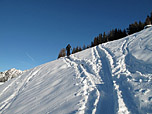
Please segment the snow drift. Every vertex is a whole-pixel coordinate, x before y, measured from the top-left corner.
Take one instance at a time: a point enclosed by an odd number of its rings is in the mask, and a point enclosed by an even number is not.
[[[106,43],[83,51],[72,55],[68,58],[61,58],[57,60],[44,64],[34,68],[11,80],[0,86],[0,113],[5,114],[5,113],[10,114],[14,113],[19,114],[23,113],[26,114],[32,113],[43,114],[47,113],[48,114],[102,114],[124,114],[139,114],[152,113],[152,46],[152,27],[142,31],[126,37],[122,39],[115,41]]]

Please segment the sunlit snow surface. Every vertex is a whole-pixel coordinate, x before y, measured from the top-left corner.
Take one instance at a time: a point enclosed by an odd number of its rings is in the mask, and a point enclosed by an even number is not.
[[[55,61],[50,62],[39,66],[27,71],[23,74],[7,82],[0,86],[0,113],[5,114],[72,114],[129,114],[145,114],[152,113],[152,27],[132,35],[119,40],[103,44],[72,55],[68,58],[61,58]]]

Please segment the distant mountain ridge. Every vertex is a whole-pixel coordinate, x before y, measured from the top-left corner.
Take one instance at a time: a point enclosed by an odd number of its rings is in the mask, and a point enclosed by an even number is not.
[[[0,82],[4,82],[8,80],[18,76],[22,74],[24,71],[18,70],[14,68],[7,70],[3,72],[0,72]]]

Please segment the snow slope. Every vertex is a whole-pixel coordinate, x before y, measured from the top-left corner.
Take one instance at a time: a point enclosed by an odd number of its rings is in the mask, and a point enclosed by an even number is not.
[[[72,55],[68,58],[61,58],[57,60],[41,65],[32,69],[13,79],[8,81],[0,86],[0,113],[5,114],[13,114],[11,113],[20,114],[22,113],[27,114],[93,114],[145,114],[152,113],[152,27],[132,35],[131,35],[119,40],[103,44],[83,51]]]

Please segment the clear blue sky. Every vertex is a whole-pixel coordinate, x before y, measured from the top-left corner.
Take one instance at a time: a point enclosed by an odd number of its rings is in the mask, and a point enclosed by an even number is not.
[[[15,68],[23,70],[32,68],[36,66],[56,59],[61,48],[64,48],[69,42],[73,48],[73,46],[83,46],[83,44],[90,44],[94,37],[100,33],[107,32],[111,29],[115,28],[119,28],[123,29],[128,27],[129,24],[139,20],[144,21],[146,17],[152,10],[152,0],[0,0],[0,72],[11,68]]]

